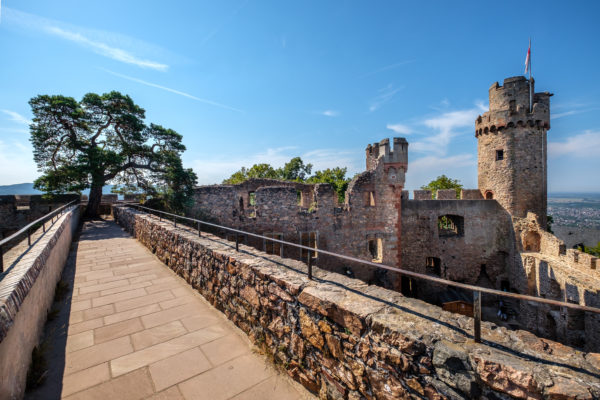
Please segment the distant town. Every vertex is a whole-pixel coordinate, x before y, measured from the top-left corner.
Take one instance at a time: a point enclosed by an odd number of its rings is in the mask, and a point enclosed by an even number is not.
[[[554,226],[567,226],[572,227],[600,229],[600,194],[570,194],[551,194],[548,198],[548,214],[552,216]]]

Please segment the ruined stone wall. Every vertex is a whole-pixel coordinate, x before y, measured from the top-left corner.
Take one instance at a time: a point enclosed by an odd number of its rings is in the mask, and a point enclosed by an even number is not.
[[[534,212],[541,217],[542,227],[546,225],[547,197],[547,149],[546,132],[550,127],[550,93],[536,93],[533,97],[533,108],[530,113],[529,81],[523,76],[505,79],[502,87],[496,82],[489,90],[490,109],[476,120],[475,130],[478,141],[478,185],[483,195],[491,195],[514,216],[524,218],[528,211]],[[498,150],[503,152],[500,157]]]
[[[573,249],[565,249],[564,243],[558,238],[542,229],[538,219],[533,213],[529,213],[527,218],[515,220],[515,232],[520,248],[523,268],[526,278],[519,292],[555,300],[594,307],[600,307],[600,296],[598,290],[600,286],[600,259]],[[562,341],[571,345],[600,352],[600,315],[576,311],[548,305],[525,303],[521,305],[521,318],[527,328],[544,337]]]
[[[371,162],[373,168],[355,177],[348,187],[344,204],[338,204],[337,195],[330,184],[307,184],[264,179],[251,179],[237,185],[218,185],[198,187],[195,192],[193,207],[188,210],[187,214],[206,221],[263,235],[276,234],[284,240],[344,254],[371,261],[374,257],[369,246],[369,242],[378,249],[380,256],[376,261],[391,265],[400,265],[401,252],[399,239],[402,189],[406,167],[407,142],[396,138],[392,150],[387,139],[376,145],[379,158]],[[374,282],[391,287],[396,285],[396,275],[379,269],[358,264],[342,263],[317,252],[316,265],[359,278],[367,282]],[[299,249],[283,247],[284,257],[306,260],[307,252]],[[247,237],[243,242],[262,250],[271,248],[264,240]],[[313,244],[311,237],[317,239]]]
[[[46,199],[39,195],[2,195],[0,198],[0,238],[6,237],[17,231],[29,223],[38,219],[59,207],[65,204],[77,199],[79,195],[64,195],[56,196],[51,199]]]
[[[292,377],[310,390],[328,399],[393,399],[416,398],[443,399],[483,398],[487,399],[600,398],[600,354],[581,352],[523,331],[511,331],[483,322],[482,328],[483,345],[471,341],[472,319],[447,312],[419,300],[404,297],[400,294],[331,272],[315,269],[315,281],[307,280],[305,264],[264,253],[242,245],[238,254],[230,243],[211,237],[199,238],[196,233],[127,208],[114,207],[117,221],[244,331],[255,344],[265,350]]]
[[[445,279],[499,289],[502,281],[511,281],[517,278],[510,269],[511,259],[514,255],[514,240],[510,215],[496,201],[478,200],[433,200],[404,200],[402,206],[402,235],[403,243],[402,268],[416,272],[440,276]],[[437,223],[442,216],[458,216],[463,223],[457,235],[445,235]],[[439,275],[427,266],[427,257],[434,257],[440,260]],[[425,298],[429,298],[426,293],[421,293]],[[422,195],[415,193],[415,198]]]

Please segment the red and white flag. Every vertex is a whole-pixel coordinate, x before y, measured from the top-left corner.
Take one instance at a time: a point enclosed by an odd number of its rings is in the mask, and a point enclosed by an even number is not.
[[[531,41],[529,41],[529,45],[525,62],[525,75],[530,70],[531,66]]]

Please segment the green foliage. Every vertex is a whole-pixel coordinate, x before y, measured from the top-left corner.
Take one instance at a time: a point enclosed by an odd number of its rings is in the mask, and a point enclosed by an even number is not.
[[[437,178],[426,185],[422,186],[421,185],[421,189],[426,190],[430,190],[432,193],[432,198],[435,198],[435,194],[437,190],[450,189],[454,189],[456,192],[456,197],[460,199],[460,192],[463,187],[459,180],[452,179],[444,175],[442,175],[437,177]]]
[[[284,167],[278,170],[279,175],[281,180],[291,181],[304,182],[306,178],[310,175],[312,168],[312,164],[304,164],[300,157],[293,157],[289,162],[284,165]]]
[[[48,193],[80,192],[87,188],[91,188],[87,211],[88,217],[97,215],[103,185],[108,184],[122,185],[127,191],[134,187],[154,197],[161,197],[172,210],[181,209],[189,198],[197,178],[193,171],[182,167],[181,154],[185,149],[181,134],[156,124],[144,125],[145,111],[133,102],[129,96],[114,91],[102,95],[87,93],[80,102],[70,97],[42,95],[32,98],[30,102],[34,116],[33,123],[30,128],[35,162],[43,175],[35,181],[35,187]]]
[[[600,257],[600,243],[599,241],[596,247],[590,247],[584,246],[584,247],[583,251],[596,257]]]
[[[238,184],[243,182],[249,179],[255,178],[274,179],[281,179],[280,175],[279,170],[275,170],[271,165],[265,163],[252,165],[254,166],[248,169],[242,166],[241,170],[236,172],[229,178],[223,181],[224,184]]]
[[[304,164],[303,160],[299,157],[294,157],[281,168],[275,169],[269,164],[256,164],[249,168],[243,167],[238,171],[233,174],[227,179],[222,182],[225,184],[238,184],[253,178],[261,178],[276,179],[286,181],[302,182],[314,184],[317,183],[330,183],[338,195],[339,200],[343,201],[350,179],[346,177],[347,168],[336,167],[331,169],[330,168],[320,171],[316,171],[311,177],[312,164]]]
[[[336,167],[332,169],[329,168],[321,171],[316,171],[314,175],[310,177],[307,181],[309,183],[328,183],[332,185],[338,196],[338,200],[342,202],[344,201],[345,193],[347,189],[350,179],[346,177],[347,169],[346,167],[342,168]]]

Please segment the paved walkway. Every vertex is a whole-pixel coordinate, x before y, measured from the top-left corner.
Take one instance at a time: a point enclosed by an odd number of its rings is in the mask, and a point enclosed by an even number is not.
[[[53,357],[47,382],[40,390],[29,394],[30,398],[104,399],[265,399],[297,399],[310,397],[307,392],[269,365],[265,357],[253,351],[245,335],[180,278],[173,273],[139,243],[121,230],[114,222],[97,221],[85,224],[78,244],[73,278],[73,294],[68,313],[68,324],[63,324],[65,339],[62,344],[63,362],[60,366],[60,357]],[[50,341],[55,353],[61,342],[60,332]],[[53,380],[52,369],[56,369],[57,358],[59,363],[59,377]]]

